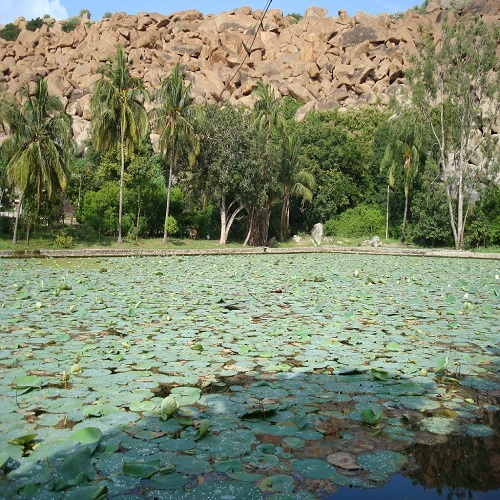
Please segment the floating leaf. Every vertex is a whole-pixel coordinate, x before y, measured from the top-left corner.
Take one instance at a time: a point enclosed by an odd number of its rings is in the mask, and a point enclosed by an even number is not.
[[[193,404],[197,402],[200,398],[201,394],[201,389],[197,387],[180,386],[172,389],[170,394],[177,402],[179,406],[183,406]]]
[[[331,464],[346,470],[358,470],[363,468],[360,465],[356,463],[355,459],[347,453],[343,452],[339,452],[337,453],[331,454],[327,456],[327,461]]]
[[[367,409],[363,411],[362,411],[360,415],[362,420],[365,424],[372,425],[376,425],[381,419],[383,415],[383,410],[374,411],[373,409]]]
[[[9,444],[24,446],[31,443],[35,438],[37,435],[37,433],[29,433],[17,437],[13,439],[8,441]]]
[[[386,381],[388,378],[388,372],[385,370],[380,369],[376,368],[372,368],[371,371],[371,373],[373,377],[375,380]]]
[[[275,406],[270,406],[266,408],[255,409],[245,413],[240,416],[241,420],[246,420],[256,422],[260,421],[268,417],[275,415],[277,411],[277,405],[273,405]]]
[[[208,419],[204,419],[198,422],[200,423],[196,426],[197,430],[197,431],[193,439],[196,441],[198,441],[204,437],[206,435],[210,425],[210,421]]]
[[[83,444],[88,445],[93,453],[97,447],[102,436],[102,430],[96,427],[87,427],[79,430],[73,434],[68,438],[70,441],[77,442]]]
[[[41,383],[42,381],[40,377],[36,376],[29,375],[14,379],[13,384],[14,389],[21,392],[19,394],[24,394],[32,390],[36,390],[41,388]]]
[[[155,474],[159,472],[159,468],[156,466],[148,463],[140,462],[123,462],[123,473],[128,476],[137,478],[146,479],[151,478]]]
[[[307,478],[314,479],[327,479],[332,477],[336,473],[336,469],[325,461],[317,459],[306,459],[302,460],[293,460],[293,468],[302,475]]]
[[[0,469],[4,468],[4,467],[9,459],[10,457],[9,453],[1,451],[0,452]]]
[[[437,362],[435,370],[437,374],[438,373],[443,371],[447,368],[449,360],[448,355],[447,355],[443,357]]]

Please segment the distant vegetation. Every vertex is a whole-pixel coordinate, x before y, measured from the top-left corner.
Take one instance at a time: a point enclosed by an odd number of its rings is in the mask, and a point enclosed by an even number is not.
[[[44,22],[43,18],[38,17],[27,21],[26,25],[26,29],[30,31],[35,31],[43,26]]]
[[[91,19],[91,12],[87,9],[82,9],[79,14],[80,19],[86,15],[89,20]]]
[[[69,32],[73,31],[80,25],[81,21],[79,17],[72,17],[62,23],[62,30],[65,32]]]
[[[15,41],[19,35],[21,31],[21,29],[17,26],[11,23],[7,23],[5,27],[0,30],[0,37],[7,41]]]
[[[80,152],[69,147],[54,172],[67,168],[68,175],[43,176],[34,168],[34,156],[22,161],[21,156],[39,143],[27,136],[34,115],[48,121],[38,124],[53,132],[53,115],[33,114],[24,104],[36,101],[27,88],[7,105],[7,99],[0,99],[0,121],[6,130],[15,130],[21,109],[27,122],[18,129],[16,141],[6,140],[0,149],[0,204],[13,214],[22,199],[21,234],[52,231],[51,240],[59,246],[78,244],[76,232],[102,238],[122,236],[126,240],[195,234],[225,243],[242,242],[262,246],[274,238],[285,242],[291,235],[308,231],[320,221],[331,238],[384,236],[423,245],[468,248],[500,245],[500,188],[494,177],[498,159],[498,134],[490,133],[500,91],[488,74],[499,73],[499,62],[495,55],[499,34],[480,21],[457,17],[457,25],[443,24],[442,49],[436,49],[430,37],[423,36],[423,43],[405,82],[412,100],[389,109],[376,106],[354,107],[347,110],[309,113],[299,124],[293,118],[301,103],[291,98],[276,96],[271,85],[258,81],[253,111],[236,106],[194,105],[188,82],[178,65],[164,76],[160,93],[150,97],[125,50],[98,71],[104,75],[91,100],[91,136]],[[61,130],[45,145],[62,151],[62,132],[69,124],[69,116],[59,115]],[[126,124],[111,123],[109,117],[122,117],[116,110],[127,94]],[[0,219],[0,231],[5,235],[15,233],[11,217]],[[160,134],[160,149],[155,152],[149,136],[152,129]],[[73,17],[62,24],[70,32],[81,20]],[[63,222],[65,213],[78,228],[69,230]],[[435,101],[435,91],[438,87],[447,105]],[[145,102],[151,99],[153,111],[146,115]],[[475,99],[471,99],[470,82],[475,81]],[[472,160],[481,152],[481,163]],[[4,30],[20,30],[8,24]],[[491,95],[492,101],[479,100]]]

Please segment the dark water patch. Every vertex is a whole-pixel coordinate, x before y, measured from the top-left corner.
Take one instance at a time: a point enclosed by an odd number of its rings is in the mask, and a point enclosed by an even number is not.
[[[454,488],[446,487],[440,488],[423,486],[417,481],[409,477],[401,475],[395,475],[383,487],[375,489],[360,489],[356,488],[342,487],[332,495],[326,495],[321,497],[325,500],[327,499],[340,500],[346,499],[351,500],[383,500],[394,499],[417,500],[453,500],[474,499],[495,500],[499,498],[499,491],[495,490],[486,492],[464,488]]]

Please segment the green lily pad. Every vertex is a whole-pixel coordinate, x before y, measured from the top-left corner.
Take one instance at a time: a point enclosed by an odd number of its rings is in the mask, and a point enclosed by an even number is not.
[[[89,446],[92,452],[96,449],[102,436],[102,432],[101,429],[94,427],[87,427],[79,430],[71,435],[69,438],[70,441],[77,442]]]
[[[201,393],[201,389],[194,387],[176,387],[171,390],[170,396],[175,399],[180,406],[190,405],[196,403],[200,399]]]
[[[398,472],[408,460],[406,456],[398,452],[387,450],[377,452],[364,454],[357,457],[357,463],[364,469],[366,469],[372,472],[372,477],[376,480],[382,480],[390,474]]]
[[[32,390],[40,390],[42,381],[40,377],[36,376],[29,375],[27,376],[19,377],[13,380],[13,388],[17,391],[19,391],[19,394],[24,394]]]
[[[335,467],[329,464],[325,461],[317,459],[305,459],[303,460],[294,460],[292,463],[294,469],[305,477],[311,479],[327,479],[332,477],[337,472]]]

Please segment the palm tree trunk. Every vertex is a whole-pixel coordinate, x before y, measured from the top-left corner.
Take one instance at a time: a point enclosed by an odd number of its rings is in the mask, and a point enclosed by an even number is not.
[[[12,243],[17,245],[17,234],[18,226],[20,215],[24,193],[24,192],[25,191],[21,192],[20,198],[18,206],[16,210],[13,237]]]
[[[408,200],[409,196],[407,195],[405,195],[405,204],[403,220],[402,226],[401,241],[403,244],[405,240],[405,228],[407,216],[408,208]]]
[[[140,219],[141,205],[141,201],[140,192],[138,195],[137,205],[138,204],[137,212],[136,225],[136,232],[135,239],[137,245],[138,239],[139,229]]]
[[[390,186],[388,183],[387,188],[387,194],[386,213],[386,228],[385,239],[388,240],[388,236],[389,218],[389,211],[390,191]]]
[[[124,147],[124,134],[123,125],[121,125],[121,139],[120,143],[121,153],[121,162],[120,179],[119,202],[119,209],[118,232],[118,243],[122,243],[122,221],[123,199],[124,175],[124,166],[125,162]]]
[[[289,225],[290,201],[290,196],[287,194],[285,194],[283,201],[281,217],[280,240],[280,241],[284,241],[288,235]]]
[[[167,225],[169,214],[169,209],[171,190],[173,173],[174,159],[173,155],[173,151],[171,149],[170,156],[170,163],[168,183],[167,194],[166,210],[164,230],[163,243],[167,243],[168,235]]]

